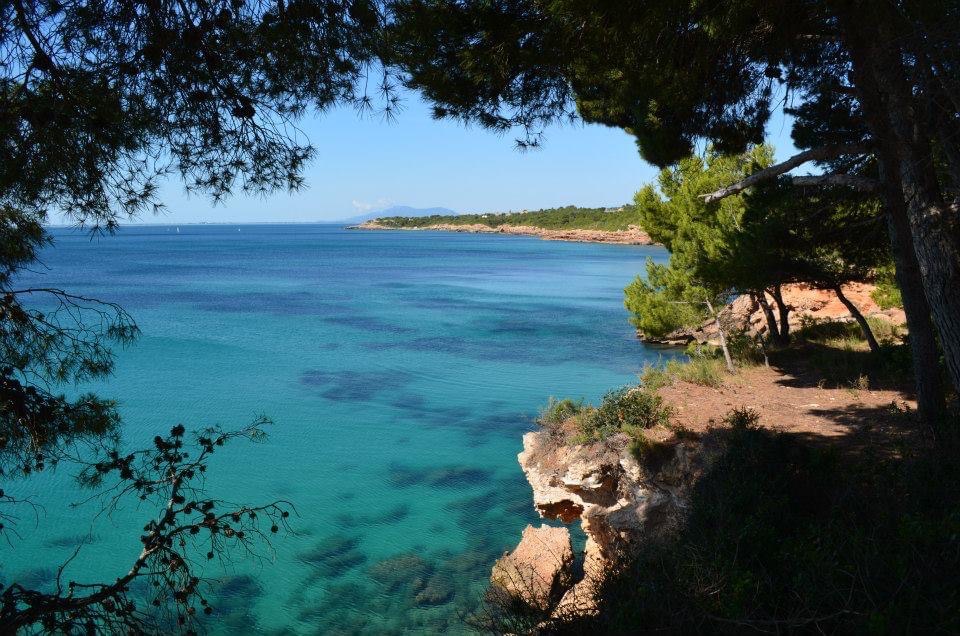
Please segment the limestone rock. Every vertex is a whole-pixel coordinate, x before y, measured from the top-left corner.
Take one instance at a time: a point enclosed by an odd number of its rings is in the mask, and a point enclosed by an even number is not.
[[[528,525],[523,532],[522,539],[513,552],[504,555],[493,567],[491,579],[495,587],[514,598],[521,600],[532,607],[545,611],[552,607],[572,582],[573,553],[568,528],[543,526],[538,528]]]

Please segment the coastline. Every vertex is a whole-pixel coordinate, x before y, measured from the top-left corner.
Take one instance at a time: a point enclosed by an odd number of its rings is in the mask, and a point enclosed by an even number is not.
[[[448,231],[466,233],[485,233],[527,236],[535,236],[545,240],[592,243],[602,243],[628,245],[656,245],[649,235],[634,225],[626,230],[616,231],[581,229],[549,229],[532,226],[512,225],[489,226],[481,224],[436,224],[419,227],[394,227],[383,225],[374,221],[368,221],[357,225],[347,226],[347,229],[370,230],[435,231]]]

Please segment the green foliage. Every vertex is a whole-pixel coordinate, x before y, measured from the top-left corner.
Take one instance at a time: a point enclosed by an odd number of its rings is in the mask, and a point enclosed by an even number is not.
[[[783,633],[952,633],[960,630],[960,597],[956,593],[956,573],[960,565],[957,538],[960,534],[960,464],[941,458],[925,460],[883,454],[849,457],[798,437],[746,426],[727,431],[726,453],[695,486],[686,527],[674,537],[647,545],[612,573],[597,592],[598,614],[551,626],[555,633],[635,633],[639,632],[740,634],[749,629],[763,631],[774,625]]]
[[[686,327],[699,326],[707,317],[706,306],[703,301],[711,296],[709,290],[693,283],[686,271],[676,268],[655,263],[651,258],[647,260],[647,279],[638,276],[625,288],[625,306],[631,313],[631,322],[647,337],[663,337],[676,330]]]
[[[877,269],[875,281],[876,287],[871,293],[871,297],[881,309],[902,308],[903,303],[900,289],[896,281],[894,265],[890,264]]]
[[[623,387],[606,393],[599,406],[587,413],[581,420],[582,441],[602,440],[618,432],[625,432],[629,435],[635,436],[636,431],[651,428],[658,425],[664,425],[669,421],[670,409],[655,392],[634,387]]]
[[[578,415],[584,411],[585,405],[583,399],[574,400],[570,398],[558,399],[552,396],[548,400],[547,404],[541,409],[536,422],[542,426],[550,426],[560,424],[570,418]]]
[[[654,240],[661,243],[671,251],[669,267],[648,261],[646,278],[638,277],[625,289],[625,305],[632,315],[632,321],[645,336],[662,337],[677,329],[699,327],[701,323],[712,316],[709,307],[719,310],[728,300],[732,290],[759,283],[753,269],[747,270],[739,265],[739,254],[732,253],[733,235],[740,232],[747,211],[743,195],[732,196],[715,203],[706,203],[701,195],[736,181],[772,162],[772,148],[759,145],[746,154],[725,157],[712,151],[701,157],[694,156],[680,161],[676,167],[664,170],[659,175],[657,189],[649,184],[636,194],[635,201],[641,224]],[[749,280],[743,280],[745,271],[751,271]]]
[[[670,458],[674,450],[675,444],[668,442],[659,442],[648,437],[642,434],[638,434],[631,439],[628,449],[632,456],[643,466],[648,469],[654,469]]]
[[[727,333],[728,347],[732,359],[742,366],[752,366],[764,363],[764,344],[760,336],[753,336],[743,331],[737,331],[732,333]]]
[[[371,77],[381,49],[384,14],[378,3],[326,1],[291,5],[229,0],[160,0],[135,7],[116,3],[9,2],[1,8],[0,48],[5,52],[0,79],[0,202],[31,211],[58,209],[77,221],[115,228],[118,218],[157,210],[160,206],[158,184],[170,174],[181,177],[187,189],[219,200],[238,189],[255,195],[302,187],[302,170],[315,149],[291,123],[310,109],[319,111],[343,103],[368,111],[376,104],[364,90],[366,78],[384,94],[383,108],[389,113],[396,104],[390,80]]]
[[[454,215],[434,215],[422,217],[388,217],[377,219],[378,223],[387,227],[406,228],[421,228],[439,224],[452,225],[484,225],[490,227],[496,227],[501,225],[514,226],[529,226],[546,229],[583,229],[613,231],[627,230],[631,225],[638,225],[640,221],[635,206],[626,205],[618,208],[585,208],[569,206],[525,212],[490,213]]]
[[[701,355],[692,357],[686,361],[671,359],[662,367],[657,367],[650,365],[645,366],[640,376],[642,387],[654,391],[665,386],[669,386],[678,380],[694,384],[716,388],[722,385],[726,376],[726,370],[722,361],[714,357]]]

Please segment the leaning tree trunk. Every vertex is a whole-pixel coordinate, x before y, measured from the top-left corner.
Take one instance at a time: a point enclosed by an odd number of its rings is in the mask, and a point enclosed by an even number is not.
[[[790,338],[789,313],[790,307],[784,302],[781,286],[778,282],[771,290],[771,294],[778,308],[780,329],[779,335],[782,346],[789,344]]]
[[[896,30],[893,25],[896,18],[881,13],[890,9],[884,3],[849,2],[841,10],[839,16],[843,22],[844,34],[853,65],[853,76],[859,92],[864,98],[862,104],[868,124],[876,140],[892,153],[881,152],[877,156],[886,173],[898,172],[915,254],[921,275],[924,290],[939,337],[950,378],[955,389],[960,392],[960,230],[952,212],[942,199],[933,161],[927,124],[916,110],[907,80]]]
[[[756,295],[757,301],[764,313],[767,322],[770,341],[778,345],[782,344],[783,340],[781,336],[781,332],[774,314],[770,305],[766,298],[766,290],[760,290]]]
[[[870,327],[868,322],[853,302],[848,299],[843,292],[840,285],[836,285],[833,289],[841,302],[848,310],[859,325],[872,353],[876,354],[880,354],[880,347]]]
[[[723,326],[720,313],[715,311],[712,303],[707,299],[705,303],[710,313],[714,317],[717,327],[721,348],[727,369],[732,375],[736,372],[729,349],[724,326]]]

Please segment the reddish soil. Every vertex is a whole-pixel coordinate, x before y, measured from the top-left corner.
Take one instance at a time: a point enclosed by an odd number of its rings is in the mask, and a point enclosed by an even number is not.
[[[775,368],[757,367],[740,370],[736,376],[729,377],[721,387],[715,388],[678,381],[673,385],[660,389],[659,393],[673,409],[672,423],[694,432],[704,432],[708,429],[727,426],[723,419],[735,408],[750,408],[759,414],[759,426],[805,437],[818,441],[852,449],[868,444],[881,445],[892,450],[905,438],[917,439],[920,432],[910,414],[916,407],[916,401],[906,391],[890,389],[876,390],[865,388],[826,388],[814,375]],[[662,431],[650,436],[662,439],[670,435]]]

